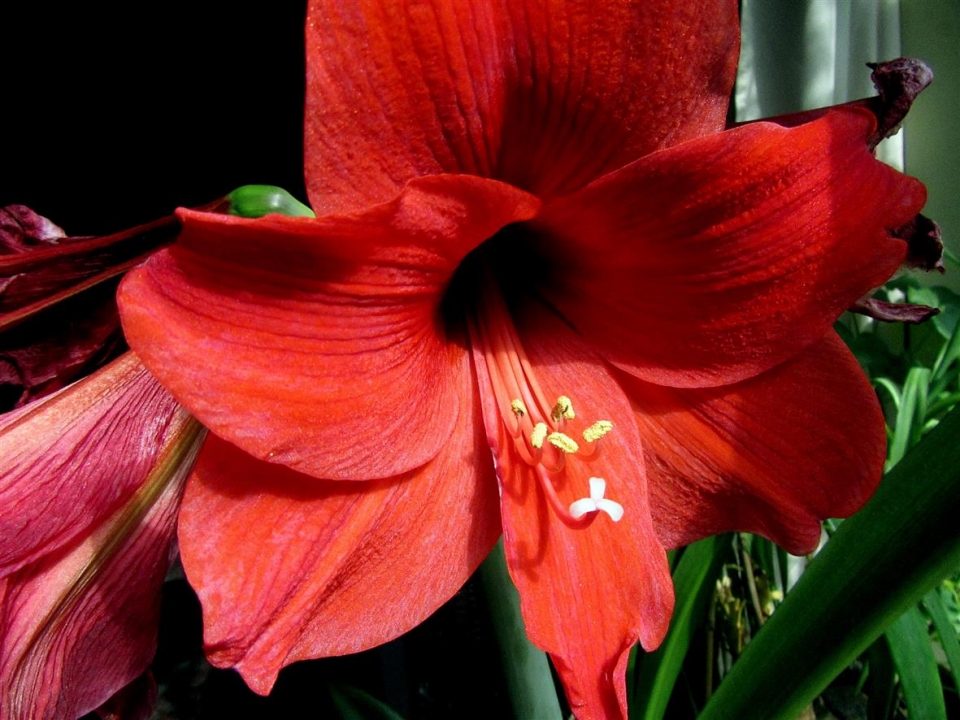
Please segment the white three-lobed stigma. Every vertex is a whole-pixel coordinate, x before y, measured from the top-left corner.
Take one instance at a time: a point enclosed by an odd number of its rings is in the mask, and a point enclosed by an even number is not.
[[[570,505],[569,512],[573,518],[578,519],[591,512],[601,511],[607,513],[614,522],[618,522],[624,515],[624,507],[618,503],[604,497],[607,482],[602,478],[596,477],[589,477],[590,497],[577,500]]]

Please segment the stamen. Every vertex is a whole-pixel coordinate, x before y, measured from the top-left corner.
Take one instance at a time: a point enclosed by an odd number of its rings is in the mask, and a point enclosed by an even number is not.
[[[606,513],[617,522],[624,516],[624,507],[604,497],[606,483],[602,478],[590,477],[590,496],[569,504],[568,495],[561,501],[557,489],[566,490],[570,479],[567,475],[567,463],[593,462],[603,444],[596,442],[612,430],[613,422],[600,420],[583,429],[585,423],[577,422],[576,430],[582,434],[583,441],[573,440],[571,424],[577,417],[570,397],[561,394],[551,408],[537,380],[537,374],[526,354],[495,280],[488,273],[474,313],[469,313],[467,320],[478,379],[490,388],[491,394],[481,393],[485,419],[498,415],[514,443],[516,453],[534,474],[554,515],[565,525],[574,529],[583,529],[592,524],[601,511]]]
[[[579,445],[571,438],[565,434],[560,432],[553,432],[547,437],[547,441],[552,445],[565,453],[571,454],[576,453],[579,449]]]
[[[486,344],[493,350],[492,355],[501,372],[515,380],[524,402],[528,408],[541,409],[547,407],[544,396],[512,323],[506,322],[489,322],[490,317],[509,317],[509,312],[498,290],[481,293],[483,312],[479,313],[480,329],[483,333]],[[488,276],[489,283],[495,284],[491,276]],[[512,397],[517,397],[517,393],[512,393]]]
[[[530,437],[530,444],[536,449],[542,448],[543,443],[546,438],[548,429],[545,423],[540,422],[535,425]]]
[[[571,420],[575,418],[575,413],[573,409],[571,400],[566,396],[559,396],[551,411],[551,418],[554,422],[558,422],[562,419]]]
[[[590,442],[595,442],[611,431],[614,427],[611,421],[601,420],[594,423],[583,431],[582,436],[585,441]]]
[[[603,478],[589,477],[590,497],[577,500],[569,506],[569,514],[576,519],[581,518],[589,513],[604,512],[608,514],[613,522],[619,522],[624,514],[624,507],[616,502],[604,497],[606,486],[606,482]]]

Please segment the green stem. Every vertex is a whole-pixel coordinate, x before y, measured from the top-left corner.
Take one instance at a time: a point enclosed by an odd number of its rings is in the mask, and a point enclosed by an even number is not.
[[[501,652],[510,697],[514,712],[514,717],[535,720],[559,720],[562,716],[555,687],[546,654],[531,644],[527,638],[520,610],[520,599],[508,573],[501,539],[481,565],[479,570]]]

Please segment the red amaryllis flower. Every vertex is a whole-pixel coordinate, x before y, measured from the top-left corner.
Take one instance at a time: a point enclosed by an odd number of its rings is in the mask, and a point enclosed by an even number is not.
[[[315,1],[309,9],[306,173],[316,219],[271,216],[255,221],[183,210],[181,239],[124,280],[119,297],[127,339],[153,374],[213,432],[185,492],[179,528],[183,565],[204,606],[206,648],[214,665],[236,667],[255,691],[268,693],[281,667],[298,659],[352,652],[386,641],[417,624],[460,587],[501,533],[531,639],[551,654],[579,717],[625,715],[624,670],[631,645],[657,646],[666,631],[673,600],[664,549],[732,528],[760,532],[798,553],[814,548],[822,517],[848,514],[860,507],[878,482],[885,452],[882,419],[870,385],[830,328],[839,313],[899,267],[907,246],[891,232],[913,219],[925,200],[922,185],[875,161],[868,147],[876,118],[863,108],[840,109],[795,127],[765,122],[723,131],[738,47],[736,2],[333,2]]]

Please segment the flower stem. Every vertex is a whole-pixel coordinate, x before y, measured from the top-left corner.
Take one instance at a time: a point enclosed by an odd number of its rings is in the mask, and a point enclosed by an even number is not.
[[[501,539],[480,567],[479,572],[499,644],[509,694],[515,717],[548,720],[554,720],[562,717],[556,690],[546,654],[531,644],[527,638],[520,610],[519,596],[508,574]]]

